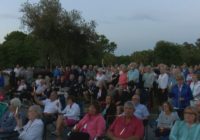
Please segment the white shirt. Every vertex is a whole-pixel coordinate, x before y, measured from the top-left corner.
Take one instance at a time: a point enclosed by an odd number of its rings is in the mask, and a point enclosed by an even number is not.
[[[160,74],[158,78],[158,82],[157,80],[158,84],[158,88],[162,89],[166,89],[168,85],[168,81],[169,77],[165,72],[164,74]]]
[[[196,81],[198,82],[191,82],[190,86],[194,99],[200,99],[200,81]]]
[[[20,75],[20,70],[22,69],[18,68],[14,68],[15,76],[15,77],[19,77]]]
[[[64,113],[64,117],[67,117],[68,119],[79,120],[80,118],[79,119],[80,113],[80,108],[78,104],[77,103],[73,103],[70,108],[70,105],[67,105],[63,111],[61,112]]]
[[[22,91],[27,89],[27,85],[25,84],[20,84],[18,88],[17,87],[17,91]]]
[[[61,107],[60,101],[58,100],[52,101],[49,99],[45,99],[47,100],[43,100],[42,102],[44,106],[44,113],[52,113],[53,114],[59,112],[59,111]]]
[[[44,125],[41,119],[35,119],[33,122],[29,121],[28,122],[23,128],[23,131],[19,131],[19,135],[20,133],[19,138],[21,140],[42,140],[43,136]]]

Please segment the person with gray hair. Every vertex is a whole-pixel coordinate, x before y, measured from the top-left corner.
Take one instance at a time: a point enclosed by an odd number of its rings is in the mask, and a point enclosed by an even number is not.
[[[42,119],[41,120],[42,114],[42,108],[41,110],[40,106],[36,105],[33,105],[29,107],[28,112],[28,118],[29,120],[25,126],[22,126],[20,118],[19,119],[17,114],[16,117],[17,125],[16,129],[19,133],[19,137],[17,137],[21,140],[42,140],[43,136],[44,126]]]
[[[118,139],[130,139],[139,140],[143,138],[144,136],[144,127],[142,121],[141,121],[134,116],[134,113],[135,109],[133,103],[131,101],[127,101],[124,105],[124,114],[120,116],[117,117],[108,130],[107,135],[109,138],[113,140]]]
[[[15,115],[18,110],[21,106],[21,101],[17,98],[12,98],[14,99],[10,100],[9,104],[8,109],[0,119],[0,137],[3,133],[4,136],[6,132],[7,133],[9,134],[9,133],[14,131],[14,129],[16,126],[16,124]]]

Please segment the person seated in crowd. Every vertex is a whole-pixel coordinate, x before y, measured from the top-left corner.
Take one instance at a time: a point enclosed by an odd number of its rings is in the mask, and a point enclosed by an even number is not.
[[[67,99],[67,105],[64,109],[64,110],[61,111],[61,115],[58,116],[56,123],[56,129],[54,133],[53,131],[53,134],[58,135],[60,135],[64,125],[68,126],[72,126],[76,124],[79,121],[80,117],[80,108],[78,104],[76,103],[75,102],[74,97],[72,96],[68,96]]]
[[[106,125],[105,121],[103,117],[100,113],[100,106],[98,102],[94,102],[90,104],[88,112],[83,118],[83,119],[80,120],[78,124],[77,123],[73,129],[74,133],[75,132],[81,132],[87,135],[88,134],[89,134],[90,140],[95,140],[93,139],[98,138],[104,136],[106,127]],[[78,137],[78,134],[76,133],[75,135],[71,136],[71,140],[80,139],[84,139],[84,137]]]
[[[21,106],[21,101],[17,98],[13,98],[11,101],[10,99],[9,108],[3,115],[0,119],[0,135],[7,133],[10,134],[8,133],[13,132],[15,127],[16,127],[16,123],[15,116],[16,110],[18,110]]]
[[[19,132],[19,140],[42,140],[43,137],[44,125],[41,118],[42,116],[42,111],[40,107],[41,106],[35,105],[33,105],[29,107],[28,112],[28,118],[29,120],[26,125],[22,126],[21,121],[21,120],[16,113],[16,116],[17,126],[15,130]]]
[[[198,140],[200,137],[200,125],[198,121],[199,117],[198,114],[199,116],[197,109],[194,107],[189,106],[184,109],[184,120],[182,121],[176,121],[176,122],[172,128],[170,134],[169,139],[172,140]]]
[[[193,96],[192,98],[192,93],[190,87],[186,84],[184,82],[184,78],[181,74],[177,74],[179,75],[176,75],[177,84],[173,87],[171,91],[170,96],[172,99],[172,104],[174,108],[175,109],[176,109],[180,118],[183,119],[183,111],[185,108],[186,107],[190,105],[190,100],[192,100]]]
[[[44,93],[47,88],[47,87],[46,83],[44,79],[41,79],[39,82],[41,83],[37,85],[39,86],[36,86],[35,92],[37,96],[45,96]]]
[[[120,85],[118,89],[117,87],[116,93],[113,98],[115,103],[115,105],[118,105],[116,106],[120,105],[124,105],[125,102],[131,99],[131,94],[125,89],[123,89]]]
[[[138,119],[133,115],[135,110],[133,103],[131,101],[127,101],[124,105],[124,114],[118,117],[117,117],[108,130],[107,135],[110,139],[114,140],[125,139],[129,140],[130,139],[139,140],[143,138],[144,134],[144,127],[142,121]]]
[[[39,105],[44,106],[43,117],[44,117],[43,119],[45,120],[43,120],[45,123],[46,124],[50,123],[55,120],[55,117],[57,113],[61,110],[61,105],[57,95],[57,93],[54,89],[51,93],[49,98],[41,101],[36,97],[36,93],[32,93],[32,95],[34,99],[35,102]]]
[[[124,110],[124,107],[120,105],[116,106],[116,116],[124,115],[123,114]]]
[[[155,132],[157,137],[160,137],[160,140],[169,140],[169,134],[172,127],[176,120],[180,120],[179,119],[177,112],[173,112],[173,108],[171,104],[168,102],[164,102],[162,108],[163,106],[163,111],[161,111],[157,120],[157,128]]]
[[[192,81],[190,85],[191,90],[192,92],[194,102],[195,101],[200,100],[200,73],[193,73],[192,76]],[[192,105],[194,105],[194,104],[191,100]]]
[[[19,81],[18,86],[16,92],[20,94],[22,92],[26,90],[27,90],[27,86],[25,80],[23,79]]]
[[[149,115],[150,115],[148,110],[146,106],[142,104],[140,104],[140,96],[136,94],[132,96],[132,103],[134,104],[135,108],[134,115],[139,119],[143,121],[146,120],[148,120]]]
[[[70,95],[77,97],[77,94],[75,90],[78,84],[77,80],[74,74],[72,72],[69,77],[69,80],[66,81],[66,85],[69,89],[68,94],[69,92],[69,96]]]
[[[104,85],[104,82],[103,81],[99,81],[97,84],[98,89],[94,96],[95,96],[95,100],[96,98],[101,104],[105,103],[105,99],[107,94],[107,91]]]
[[[112,98],[113,97],[108,95],[107,94],[106,99],[105,103],[106,101],[106,106],[104,108],[102,112],[102,116],[103,114],[105,121],[106,119],[107,126],[110,126],[114,120],[116,115],[116,107],[113,102]]]

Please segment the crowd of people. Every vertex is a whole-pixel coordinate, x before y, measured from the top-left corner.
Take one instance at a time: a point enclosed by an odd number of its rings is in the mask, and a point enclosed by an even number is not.
[[[192,66],[188,67],[185,63],[181,66],[168,66],[164,64],[160,64],[155,67],[149,65],[145,66],[141,64],[131,63],[128,65],[119,65],[103,67],[82,65],[82,67],[76,65],[66,66],[57,66],[51,71],[44,73],[40,73],[34,74],[34,68],[29,67],[26,69],[18,64],[9,74],[9,87],[5,91],[4,76],[2,72],[0,75],[0,88],[9,104],[9,108],[0,118],[0,137],[11,132],[15,132],[20,140],[42,140],[46,131],[46,126],[55,122],[56,127],[52,134],[58,137],[62,136],[63,128],[66,127],[72,128],[67,138],[72,140],[81,139],[96,140],[100,139],[125,140],[140,140],[146,138],[145,128],[148,124],[149,119],[152,112],[158,112],[157,125],[155,131],[155,138],[162,140],[197,140],[200,135],[199,115],[200,111],[200,65]],[[28,113],[24,114],[20,108],[21,104],[28,104]]]

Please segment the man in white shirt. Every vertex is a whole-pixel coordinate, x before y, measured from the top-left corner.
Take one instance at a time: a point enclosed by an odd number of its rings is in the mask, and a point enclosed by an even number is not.
[[[167,92],[168,85],[168,81],[169,77],[167,73],[166,74],[166,69],[165,67],[167,66],[161,66],[160,70],[160,74],[157,81],[158,83],[158,88],[159,90],[158,95],[159,101],[159,105],[163,105],[161,104],[168,100],[168,90]]]
[[[45,124],[47,124],[55,120],[55,117],[57,113],[61,110],[61,104],[58,98],[57,93],[56,91],[52,91],[49,98],[41,101],[37,98],[35,93],[33,93],[33,96],[36,103],[42,106],[44,106],[43,116],[43,120]]]

